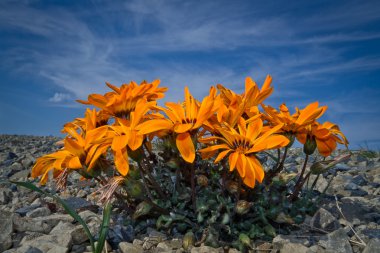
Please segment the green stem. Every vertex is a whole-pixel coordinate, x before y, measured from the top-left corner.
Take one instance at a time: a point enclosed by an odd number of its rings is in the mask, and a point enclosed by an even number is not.
[[[319,180],[320,174],[318,174],[312,184],[311,189],[312,190],[315,188],[318,178]]]
[[[141,168],[142,168],[146,175],[147,175],[150,182],[153,186],[154,188],[157,192],[161,199],[162,197],[162,199],[166,198],[166,197],[161,187],[160,186],[151,174],[149,168],[145,168],[145,166],[144,159],[143,161],[139,163]]]
[[[192,192],[191,194],[192,204],[194,212],[196,211],[196,206],[195,189],[195,173],[194,164],[192,163],[190,164],[191,174],[191,186]]]
[[[140,176],[141,176],[145,190],[148,195],[149,200],[152,200],[153,198],[150,191],[148,186],[146,182],[145,176],[143,172],[142,165],[141,167],[141,162],[138,162]]]
[[[273,170],[269,172],[267,177],[266,178],[266,182],[271,183],[271,179],[277,175],[279,173],[280,173],[284,166],[284,165],[288,150],[288,146],[286,146],[284,152],[284,153],[280,162],[278,158],[276,165]],[[278,148],[278,156],[280,159],[280,151]]]
[[[293,200],[297,198],[298,194],[302,188],[303,185],[305,181],[306,177],[304,179],[303,176],[305,172],[309,156],[310,155],[306,154],[304,163],[302,168],[301,173],[295,185],[295,189],[293,193],[290,197],[289,200]],[[309,173],[307,177],[311,174]]]

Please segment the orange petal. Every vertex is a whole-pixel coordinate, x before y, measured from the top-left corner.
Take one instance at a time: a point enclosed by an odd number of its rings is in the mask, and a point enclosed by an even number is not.
[[[141,134],[146,134],[155,132],[161,130],[171,130],[173,126],[173,123],[170,121],[166,119],[152,119],[154,120],[149,120],[137,126],[136,129],[140,131],[138,132]]]
[[[114,151],[120,150],[126,147],[128,143],[129,139],[129,136],[127,135],[118,135],[113,138],[113,139],[111,147]]]
[[[179,134],[178,133],[176,140],[176,145],[183,158],[186,162],[191,163],[195,160],[195,150],[193,142],[191,138],[191,135],[187,132]]]
[[[122,151],[120,150],[114,152],[115,164],[116,167],[118,171],[122,176],[126,176],[128,173],[129,172],[129,168],[128,155],[126,151]]]
[[[230,172],[231,171],[233,171],[236,166],[237,161],[238,157],[239,157],[238,152],[236,152],[232,153],[229,157]]]

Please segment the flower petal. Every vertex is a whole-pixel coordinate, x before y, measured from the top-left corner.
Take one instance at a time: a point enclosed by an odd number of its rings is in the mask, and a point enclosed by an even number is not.
[[[193,142],[191,138],[191,135],[187,132],[179,134],[178,133],[176,140],[176,145],[183,158],[186,162],[191,163],[195,160],[195,150]]]

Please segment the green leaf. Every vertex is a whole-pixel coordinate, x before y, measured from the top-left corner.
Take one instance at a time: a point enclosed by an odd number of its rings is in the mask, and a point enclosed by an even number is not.
[[[98,242],[96,246],[95,253],[101,253],[104,247],[106,238],[108,232],[110,220],[111,213],[112,209],[112,206],[109,202],[105,207],[103,211],[103,217],[101,226],[99,234],[100,234]]]
[[[60,203],[67,213],[72,217],[79,223],[81,224],[84,229],[85,232],[90,241],[91,246],[94,252],[95,247],[94,246],[94,239],[86,223],[85,222],[78,214],[67,202],[55,195],[42,190],[30,182],[24,182],[10,181],[11,183],[27,188],[31,190],[48,196],[53,198],[54,199],[59,203]]]

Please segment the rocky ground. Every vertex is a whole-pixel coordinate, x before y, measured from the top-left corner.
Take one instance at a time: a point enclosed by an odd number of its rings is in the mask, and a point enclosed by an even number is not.
[[[278,235],[270,242],[256,241],[250,252],[287,252],[292,253],[311,252],[362,252],[367,253],[380,252],[380,159],[378,153],[358,151],[353,153],[349,161],[341,163],[320,178],[317,185],[317,190],[322,192],[332,179],[323,199],[321,207],[313,217],[308,217],[303,224],[295,226],[291,235]],[[75,222],[53,199],[2,181],[7,180],[23,181],[29,178],[31,167],[37,158],[44,154],[51,152],[58,148],[54,144],[59,140],[55,137],[45,137],[0,135],[0,252],[17,253],[25,252],[32,253],[46,252],[50,253],[81,252],[91,251],[88,240],[82,227]],[[105,252],[184,252],[182,245],[182,238],[169,238],[164,234],[149,227],[144,235],[122,223],[123,210],[116,208],[111,224]],[[87,223],[94,235],[99,228],[101,217],[101,208],[94,193],[96,185],[94,182],[82,182],[76,177],[70,179],[67,190],[59,195],[70,203]],[[292,149],[285,168],[296,171],[303,161],[300,149]],[[190,252],[239,252],[234,249],[220,248],[216,249],[203,245],[190,248]],[[54,188],[54,184],[47,184],[47,188]]]

